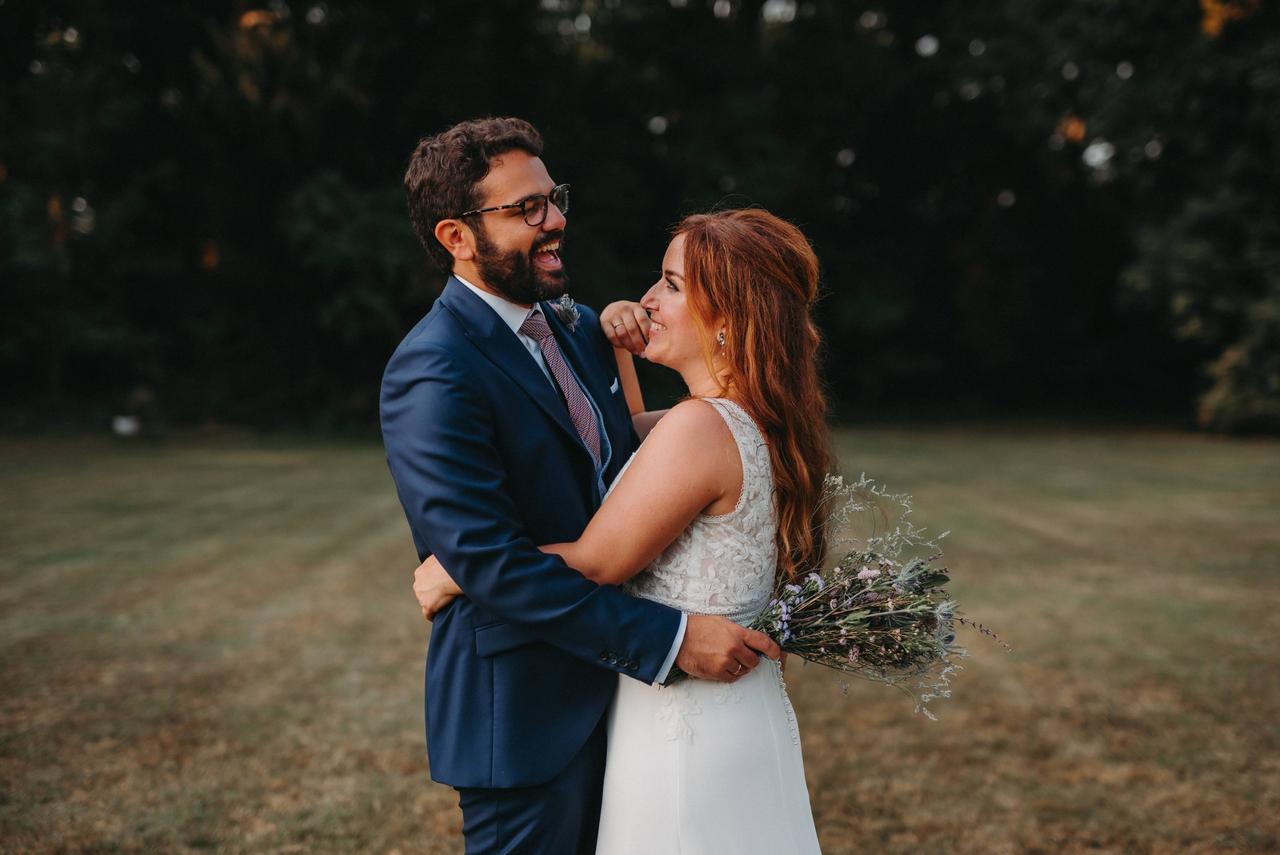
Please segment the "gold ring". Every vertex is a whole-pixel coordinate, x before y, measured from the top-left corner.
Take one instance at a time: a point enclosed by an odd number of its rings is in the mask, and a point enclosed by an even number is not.
[[[617,322],[611,325],[615,329],[619,327],[624,325],[624,323],[622,322]]]

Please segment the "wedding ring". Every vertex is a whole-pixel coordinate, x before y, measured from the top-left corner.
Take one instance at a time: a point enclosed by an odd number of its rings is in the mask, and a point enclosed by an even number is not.
[[[730,672],[731,675],[736,676],[742,673],[743,667],[742,663],[738,661],[736,670]]]
[[[624,323],[622,322],[616,322],[611,325],[615,329],[619,327],[624,325]]]

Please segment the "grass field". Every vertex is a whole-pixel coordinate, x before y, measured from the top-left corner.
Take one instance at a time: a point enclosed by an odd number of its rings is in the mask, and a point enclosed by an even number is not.
[[[455,794],[428,781],[421,732],[421,669],[427,634],[408,587],[415,559],[379,446],[369,444],[192,439],[151,446],[84,440],[0,440],[0,847],[4,851],[461,852]],[[955,592],[968,614],[996,628],[1015,649],[1011,655],[969,633],[972,655],[937,723],[912,714],[908,699],[882,686],[856,684],[845,698],[832,674],[793,661],[788,676],[803,735],[809,786],[825,852],[1194,852],[1280,850],[1280,445],[1162,433],[958,429],[859,429],[840,433],[840,457],[847,473],[867,472],[916,497],[917,521],[954,532],[946,541]]]

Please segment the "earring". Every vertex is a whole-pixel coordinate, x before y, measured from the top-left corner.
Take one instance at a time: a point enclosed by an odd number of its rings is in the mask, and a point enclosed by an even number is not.
[[[726,343],[726,338],[725,333],[723,330],[719,332],[717,339],[719,345],[722,349]]]

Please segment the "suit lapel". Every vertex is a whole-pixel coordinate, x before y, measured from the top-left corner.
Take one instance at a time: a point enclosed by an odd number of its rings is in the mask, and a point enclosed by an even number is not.
[[[606,398],[600,397],[608,388],[601,385],[604,381],[601,375],[599,362],[586,350],[587,344],[584,337],[571,332],[561,320],[551,303],[544,301],[540,305],[564,356],[587,389],[588,393],[598,406],[602,406]]]
[[[553,387],[524,346],[495,312],[465,286],[451,277],[440,299],[443,306],[458,318],[466,335],[483,355],[527,394],[544,412],[548,417],[564,431],[585,454],[589,453],[569,418],[568,411],[557,390]]]

